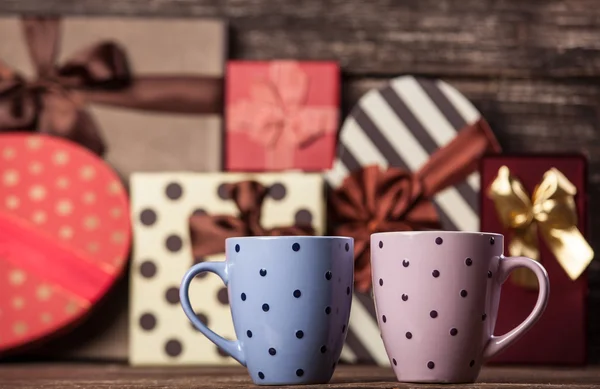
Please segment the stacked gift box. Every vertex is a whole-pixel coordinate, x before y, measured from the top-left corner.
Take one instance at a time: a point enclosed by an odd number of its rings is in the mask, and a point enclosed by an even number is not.
[[[0,353],[8,355],[29,350],[40,354],[51,338],[66,345],[70,335],[94,324],[103,304],[112,318],[95,337],[65,351],[78,357],[124,359],[135,365],[232,364],[232,360],[191,326],[179,304],[179,284],[186,270],[196,262],[224,260],[224,239],[235,236],[292,235],[345,235],[355,239],[355,283],[349,329],[342,357],[343,362],[390,365],[378,329],[371,293],[369,234],[385,231],[443,230],[500,232],[506,235],[506,255],[524,255],[540,261],[549,272],[553,293],[542,321],[495,362],[577,364],[585,362],[585,269],[594,256],[586,240],[586,160],[579,156],[511,156],[502,154],[493,130],[473,104],[451,85],[441,80],[401,75],[364,94],[344,119],[340,118],[340,68],[336,61],[226,61],[226,25],[218,20],[69,17],[65,18],[0,18],[0,31],[18,38],[0,44],[0,172],[0,276],[6,281],[0,300],[0,333]],[[218,278],[208,275],[193,282],[189,293],[199,319],[227,338],[235,338],[227,290]],[[517,326],[532,309],[537,293],[528,273],[516,272],[505,286],[495,333],[499,334]],[[113,287],[125,273],[129,261],[129,296]],[[568,329],[558,317],[570,317]]]

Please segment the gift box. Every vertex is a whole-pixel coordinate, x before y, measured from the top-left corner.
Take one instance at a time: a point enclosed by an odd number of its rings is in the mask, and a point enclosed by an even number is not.
[[[0,354],[7,354],[71,328],[86,317],[94,306],[108,291],[123,271],[129,251],[131,237],[127,194],[116,173],[103,161],[87,150],[71,142],[47,135],[5,134],[0,136],[0,276]]]
[[[265,62],[253,61],[230,61],[227,66],[226,91],[226,169],[230,171],[277,171],[297,169],[308,171],[320,171],[331,168],[335,152],[339,110],[340,69],[337,63],[324,61],[301,61],[282,60]]]
[[[550,278],[551,291],[547,307],[541,318],[531,330],[509,348],[491,361],[498,363],[556,364],[584,364],[586,357],[586,298],[588,289],[585,269],[594,256],[585,239],[587,229],[586,160],[583,156],[561,155],[530,155],[526,156],[495,156],[483,158],[481,165],[481,231],[500,232],[505,235],[505,256],[526,256],[539,261],[546,269]],[[519,269],[512,274],[503,286],[498,316],[494,333],[500,335],[516,327],[528,316],[536,303],[538,291],[536,281],[532,279],[532,273]]]
[[[500,152],[500,148],[488,125],[472,104],[453,87],[442,81],[403,76],[393,79],[381,89],[369,91],[361,98],[345,120],[340,131],[339,150],[332,170],[326,173],[326,180],[330,188],[328,200],[330,234],[352,236],[355,240],[355,291],[346,346],[342,357],[351,362],[375,363],[387,366],[389,362],[380,336],[371,294],[370,235],[377,232],[434,229],[479,231],[478,193],[479,189],[478,162],[483,155]]]
[[[224,60],[226,53],[226,29],[223,21],[212,20],[106,17],[68,17],[62,18],[40,17],[0,17],[0,36],[5,37],[0,44],[0,131],[26,131],[47,133],[68,138],[83,145],[104,158],[127,180],[131,172],[173,170],[215,171],[221,168],[221,126]]]
[[[202,261],[225,261],[224,240],[228,237],[266,235],[323,235],[325,220],[324,182],[321,175],[296,173],[135,173],[131,182],[131,208],[134,234],[133,257],[131,277],[130,344],[130,363],[136,365],[209,364],[237,364],[234,360],[226,355],[192,326],[180,306],[178,289],[184,274],[193,264]],[[198,277],[191,283],[190,298],[198,317],[216,332],[227,338],[235,338],[226,288],[217,276],[205,273],[203,277]]]

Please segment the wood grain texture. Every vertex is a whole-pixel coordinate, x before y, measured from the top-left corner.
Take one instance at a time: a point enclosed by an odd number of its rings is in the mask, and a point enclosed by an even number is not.
[[[109,388],[136,389],[167,388],[177,389],[190,388],[207,388],[214,389],[254,387],[244,368],[239,367],[133,368],[121,365],[63,365],[39,364],[15,365],[0,365],[0,389],[18,389],[22,388],[39,389],[78,387],[105,389]],[[519,388],[560,389],[570,388],[577,389],[596,388],[600,383],[600,367],[579,369],[521,368],[485,368],[477,383],[465,385],[443,385],[447,389],[515,389]],[[427,387],[440,387],[431,385],[402,384],[397,382],[391,369],[375,367],[357,367],[339,366],[330,385],[313,385],[312,388],[341,388],[364,389],[371,388],[394,389],[413,389]]]
[[[532,1],[510,0],[380,0],[366,2],[362,0],[304,0],[291,5],[285,0],[135,0],[1,0],[0,12],[115,14],[139,15],[224,17],[230,20],[235,39],[234,57],[251,59],[282,58],[338,59],[348,74],[389,74],[410,73],[448,76],[452,75],[496,77],[515,76],[597,77],[600,73],[599,8],[594,0],[542,0]]]
[[[589,197],[590,201],[591,242],[596,252],[600,252],[600,184],[600,10],[597,0],[363,0],[301,0],[291,6],[288,0],[0,0],[0,13],[58,14],[182,16],[227,18],[231,26],[231,58],[243,59],[297,58],[302,59],[334,59],[340,62],[344,74],[343,107],[346,113],[366,90],[383,85],[387,78],[404,73],[443,78],[470,98],[494,129],[505,152],[581,152],[590,159]],[[589,362],[600,363],[600,261],[596,260],[590,267],[589,326]]]

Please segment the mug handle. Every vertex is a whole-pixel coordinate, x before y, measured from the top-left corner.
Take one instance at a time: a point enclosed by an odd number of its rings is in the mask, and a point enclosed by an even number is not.
[[[228,273],[225,261],[219,262],[205,262],[199,263],[191,267],[185,274],[182,281],[179,294],[182,307],[186,315],[195,327],[211,341],[240,363],[241,365],[246,366],[246,360],[239,340],[228,340],[217,334],[210,329],[198,319],[191,305],[189,297],[189,287],[194,277],[203,272],[210,272],[218,275],[226,286],[228,286]]]
[[[492,336],[483,351],[483,359],[489,359],[507,347],[523,335],[536,323],[543,313],[547,305],[550,291],[549,281],[547,272],[543,266],[538,262],[526,257],[504,257],[499,261],[498,276],[499,287],[506,281],[511,272],[517,268],[524,267],[533,271],[538,280],[539,288],[537,301],[533,309],[527,318],[520,324],[507,333],[501,336]]]

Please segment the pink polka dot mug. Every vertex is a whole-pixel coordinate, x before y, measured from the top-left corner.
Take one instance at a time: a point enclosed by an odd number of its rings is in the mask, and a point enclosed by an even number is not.
[[[546,309],[549,293],[549,283],[546,271],[540,263],[526,257],[503,257],[504,237],[498,234],[471,232],[420,231],[416,232],[392,232],[371,234],[371,253],[374,296],[378,321],[386,351],[397,378],[400,382],[445,383],[470,383],[477,379],[482,363],[507,347],[532,327]],[[537,303],[530,314],[519,326],[501,336],[493,335],[499,304],[501,287],[511,271],[520,267],[528,268],[537,276],[539,287]]]

